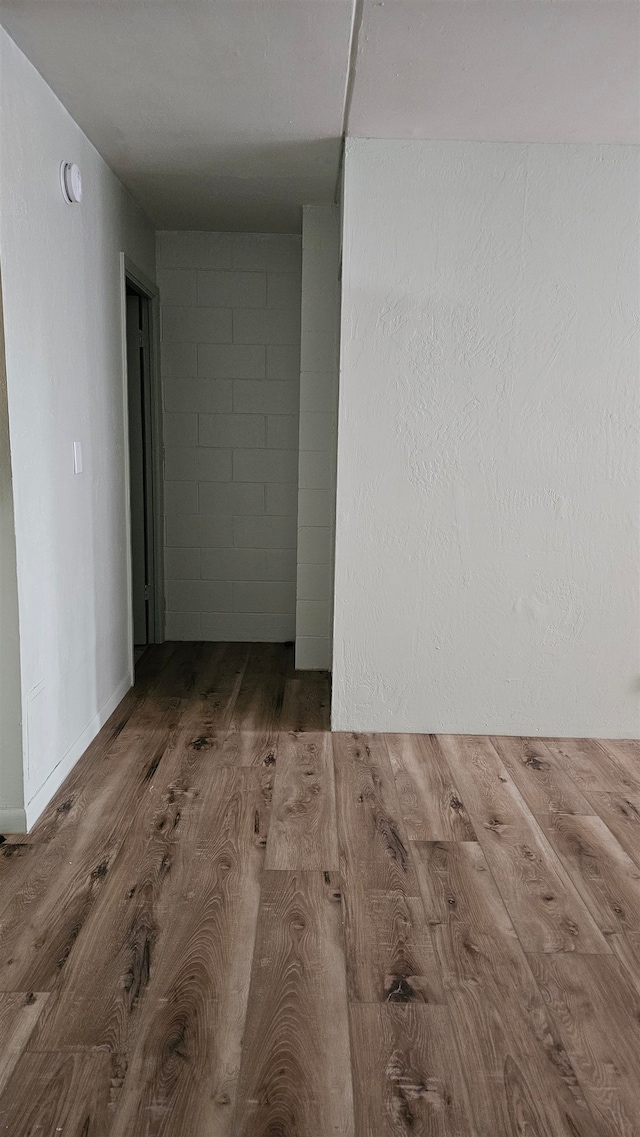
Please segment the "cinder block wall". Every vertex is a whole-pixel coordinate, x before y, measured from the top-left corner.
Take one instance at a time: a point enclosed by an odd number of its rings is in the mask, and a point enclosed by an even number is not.
[[[303,211],[302,331],[301,336],[300,426],[296,648],[296,667],[303,669],[324,669],[332,666],[332,644],[337,422],[339,351],[339,271],[340,259],[339,212],[337,206],[308,206]]]
[[[157,262],[162,316],[162,371],[164,391],[167,639],[286,641],[295,637],[301,274],[301,240],[296,235],[164,232],[158,234]]]

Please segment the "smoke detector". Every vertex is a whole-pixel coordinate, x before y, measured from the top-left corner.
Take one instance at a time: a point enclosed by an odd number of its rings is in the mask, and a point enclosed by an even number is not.
[[[68,204],[80,203],[82,199],[82,182],[80,170],[77,164],[62,161],[60,168],[60,177],[62,193],[65,200]]]

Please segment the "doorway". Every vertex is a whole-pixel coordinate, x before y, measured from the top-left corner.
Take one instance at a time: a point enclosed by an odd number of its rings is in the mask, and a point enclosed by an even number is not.
[[[155,467],[156,452],[155,407],[152,299],[127,272],[125,277],[126,355],[128,427],[131,580],[131,600],[134,661],[138,659],[148,644],[158,642],[160,635],[157,619],[158,563],[156,521],[157,511]]]

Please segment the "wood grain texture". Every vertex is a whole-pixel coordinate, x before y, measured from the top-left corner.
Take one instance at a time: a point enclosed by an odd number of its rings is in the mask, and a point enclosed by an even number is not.
[[[445,736],[440,741],[454,777],[460,786],[477,835],[512,921],[526,951],[552,951],[609,952],[607,944],[557,856],[549,844],[500,760],[489,739]]]
[[[0,1096],[0,1132],[5,1131],[13,1137],[55,1137],[60,1133],[67,1137],[104,1137],[110,1130],[109,1099],[112,1070],[111,1055],[102,1051],[58,1054],[49,1052],[25,1053],[16,1066],[4,1092]]]
[[[337,870],[339,861],[337,837],[333,761],[330,735],[326,734],[281,734],[277,751],[273,805],[266,860],[266,869]]]
[[[598,1133],[574,1071],[548,1014],[479,843],[444,843],[419,843],[415,845],[421,888],[449,1001],[452,1025],[461,1055],[477,1134],[505,1137],[528,1133],[550,1137],[597,1137]]]
[[[568,775],[580,788],[592,807],[592,811],[601,818],[631,858],[640,866],[640,791],[633,768],[629,769],[629,762],[620,762],[620,749],[614,754],[612,742],[606,745],[612,749],[610,754],[600,740],[574,739],[548,740],[544,744],[561,765]]]
[[[171,869],[172,881],[158,912],[158,923],[165,933],[159,936],[148,985],[114,1121],[113,1137],[144,1137],[188,1133],[190,1137],[231,1136],[232,1122],[248,996],[270,801],[270,775],[249,769],[217,769],[198,792],[199,808],[190,814]],[[173,919],[179,909],[180,921]]]
[[[616,767],[620,769],[622,777],[627,781],[629,786],[640,792],[640,740],[634,739],[632,740],[599,740],[598,744],[613,762]]]
[[[340,860],[346,886],[355,875],[360,887],[383,892],[398,892],[415,897],[419,890],[386,746],[382,736],[337,733],[332,735],[334,755]]]
[[[327,674],[294,673],[291,645],[195,643],[150,648],[138,662],[136,682],[29,834],[0,842],[0,1131],[27,1137],[61,1133],[76,1137],[388,1137],[408,1133],[460,1137],[628,1137],[640,1110],[635,1066],[640,1018],[640,793],[637,743],[579,739],[494,739],[328,734],[326,717]]]
[[[444,1007],[394,1006],[351,1006],[350,1011],[353,1060],[356,1137],[445,1137],[472,1137],[473,1132],[465,1084],[461,1072],[448,1010]]]
[[[619,790],[623,792],[630,787],[630,783],[618,766],[609,756],[597,740],[564,738],[560,739],[544,738],[543,742],[546,749],[558,763],[570,778],[589,799],[591,791],[607,793]],[[527,742],[534,741],[528,738]]]
[[[640,791],[630,789],[623,792],[604,793],[600,792],[590,792],[589,797],[595,811],[630,857],[640,866]]]
[[[286,682],[292,671],[293,649],[283,645],[261,644],[251,646],[243,677],[231,718],[231,729],[247,731],[277,731],[281,726]]]
[[[194,689],[187,703],[180,725],[185,729],[192,728],[194,736],[206,741],[211,736],[215,737],[229,729],[246,668],[249,654],[249,645],[239,643],[207,645],[212,649],[198,668],[194,683]]]
[[[497,737],[491,740],[500,758],[533,814],[539,819],[545,819],[552,813],[589,815],[594,813],[593,808],[545,745],[537,740]]]
[[[163,778],[158,770],[135,812],[130,839],[103,879],[103,896],[77,931],[76,941],[59,982],[57,993],[37,1034],[36,1046],[47,1050],[78,1049],[83,1046],[104,1046],[116,1053],[126,1053],[130,1035],[146,993],[159,939],[167,929],[160,918],[161,901],[170,884],[172,868],[190,808],[194,807],[193,769],[200,757],[188,744],[189,733],[180,736],[164,755]]]
[[[330,680],[327,672],[319,671],[298,672],[286,681],[280,729],[293,732],[330,731],[330,707],[331,699]]]
[[[545,832],[602,931],[607,934],[631,932],[640,933],[640,869],[625,852],[599,817],[588,817],[557,814],[545,826]]]
[[[339,876],[331,873],[269,871],[264,873],[258,928],[233,1137],[348,1137],[354,1135],[354,1123]]]
[[[46,1002],[49,997],[48,993],[22,992],[0,993],[0,1095],[4,1088],[27,1043]]]
[[[385,736],[396,784],[402,815],[409,840],[476,840],[475,832],[435,736],[425,735],[390,734]]]
[[[640,1048],[640,998],[617,961],[611,957],[595,956],[533,955],[531,961],[539,985],[588,1100],[600,1137],[637,1137],[640,1114],[640,1090],[638,1076]]]
[[[640,933],[633,931],[627,931],[623,934],[614,934],[609,937],[609,942],[615,955],[624,969],[628,980],[634,985],[636,991],[640,996]]]
[[[333,741],[336,770],[336,783],[340,858],[344,898],[349,998],[354,1001],[439,1003],[443,1001],[442,986],[422,908],[419,902],[419,890],[409,842],[405,831],[385,741],[382,736],[334,734]]]
[[[399,1004],[416,1003],[443,1004],[445,1000],[441,977],[421,899],[405,894],[401,891],[387,892],[361,887],[355,874],[349,872],[344,879],[345,934],[349,999],[353,1002]]]
[[[173,706],[151,723],[140,722],[116,743],[109,762],[126,769],[118,769],[119,778],[104,778],[101,791],[91,795],[83,791],[70,795],[57,807],[63,817],[56,836],[46,844],[46,853],[0,914],[0,989],[25,989],[50,990],[65,965],[82,927],[104,887],[111,868],[135,819],[136,805],[152,785],[175,728],[179,712]]]

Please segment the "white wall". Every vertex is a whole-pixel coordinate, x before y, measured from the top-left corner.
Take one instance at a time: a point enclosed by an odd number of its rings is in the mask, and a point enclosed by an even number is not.
[[[1,284],[0,280],[0,832],[24,828],[25,821],[24,812],[23,770],[18,603],[13,495],[9,439]]]
[[[332,644],[334,545],[339,339],[339,296],[340,240],[338,207],[330,206],[306,206],[303,211],[302,310],[300,398],[300,450],[299,459],[296,666],[301,669],[326,669],[331,667]]]
[[[122,250],[151,278],[154,274],[154,234],[148,223],[40,76],[7,36],[0,29],[0,104],[2,108],[2,148],[0,156],[0,256],[2,261],[9,419],[12,459],[20,625],[22,704],[25,739],[25,803],[27,823],[31,824],[130,684],[129,605],[127,585],[127,548],[120,256]],[[59,167],[63,159],[80,164],[85,197],[81,205],[67,206],[60,192]],[[83,443],[84,473],[73,475],[72,441]]]
[[[345,175],[341,375],[339,425],[333,728],[337,729],[628,736],[639,734],[640,664],[638,605],[639,402],[638,301],[638,151],[624,146],[400,142],[352,140],[347,146]]]
[[[158,274],[162,311],[162,368],[164,385],[167,639],[287,641],[295,637],[296,534],[300,341],[301,250],[299,235],[166,232],[158,234]]]

